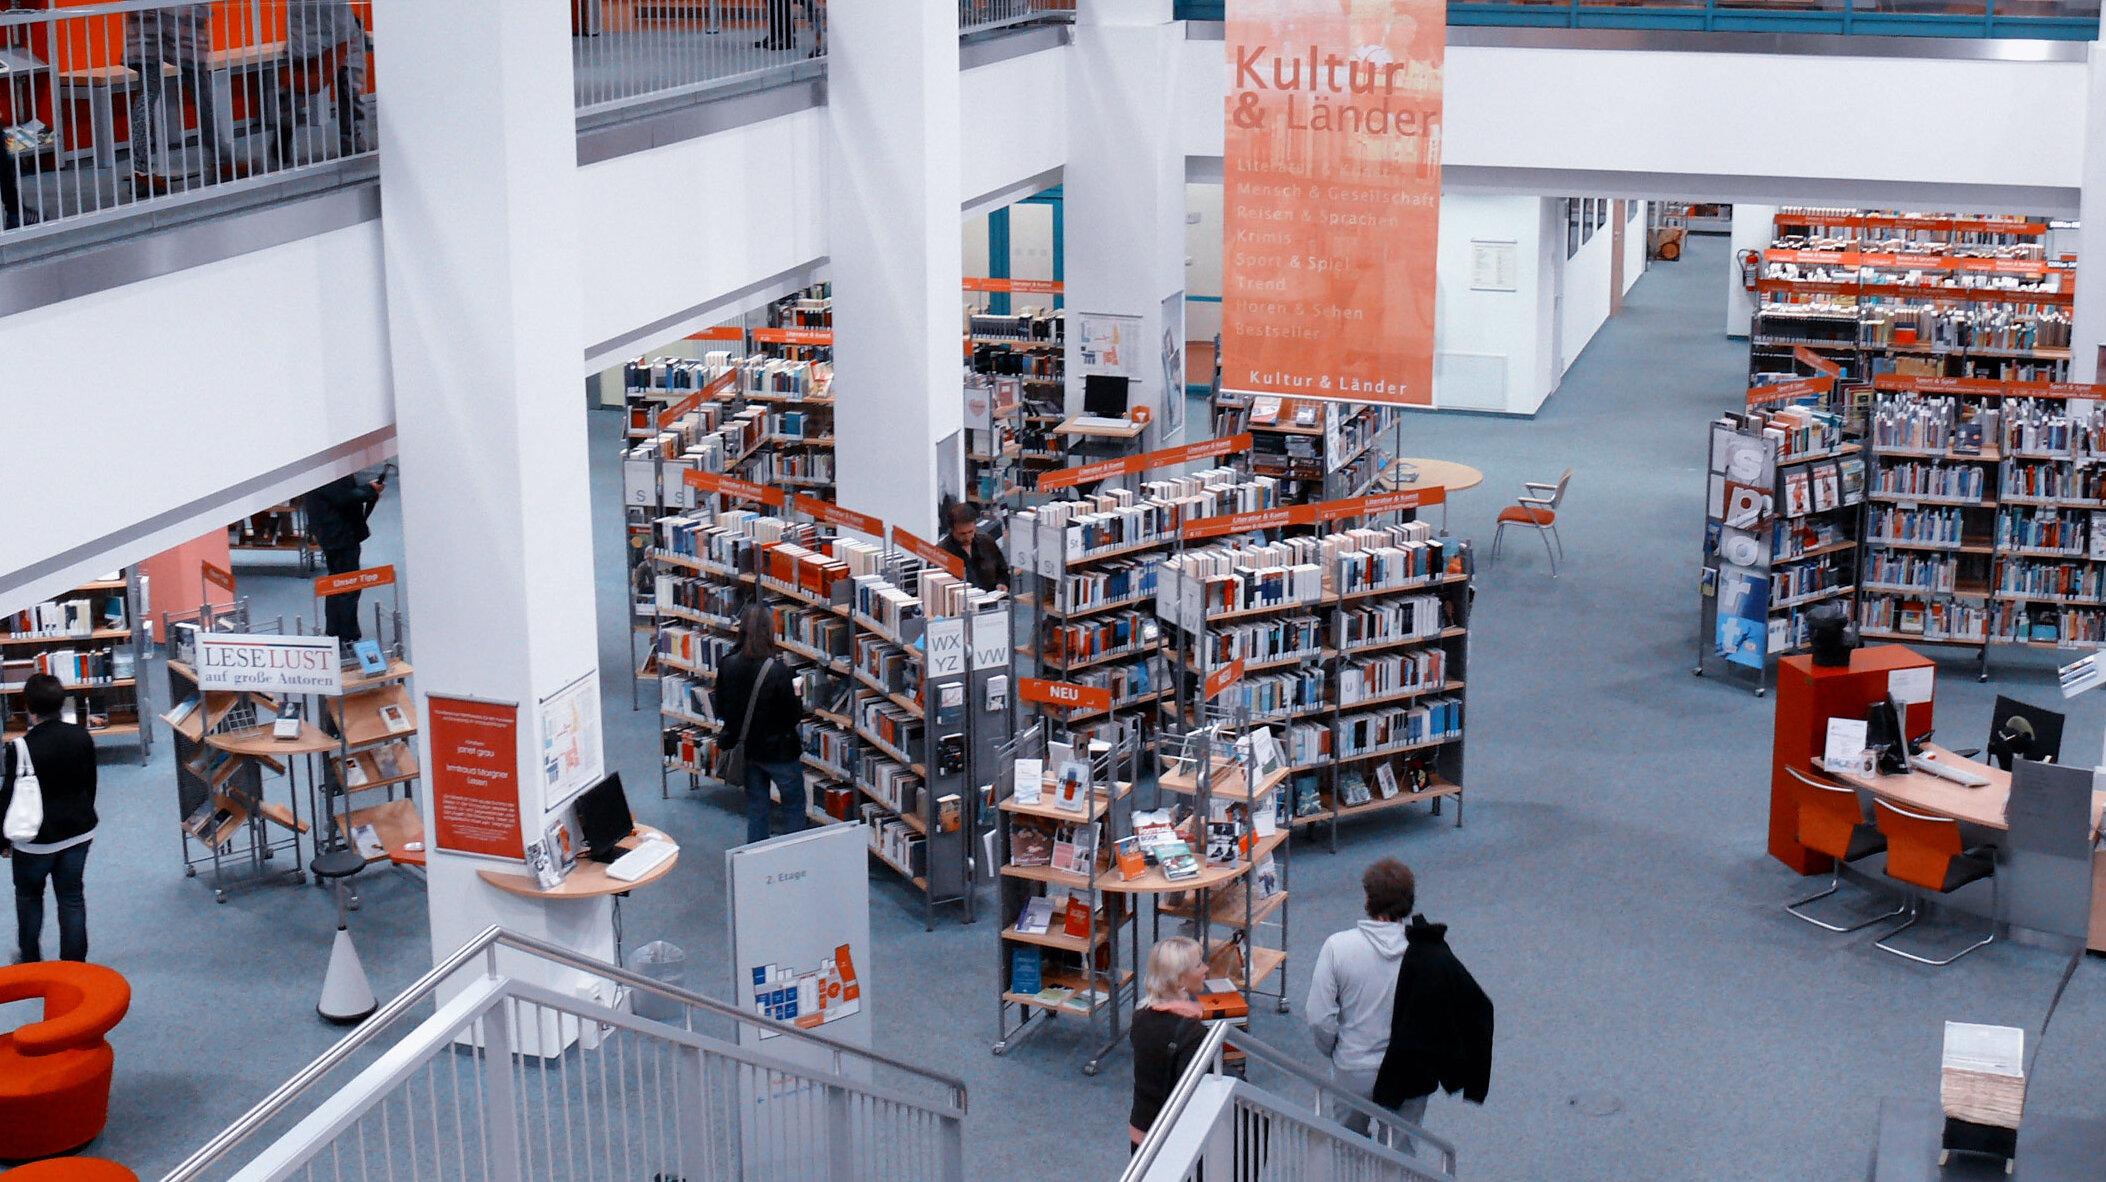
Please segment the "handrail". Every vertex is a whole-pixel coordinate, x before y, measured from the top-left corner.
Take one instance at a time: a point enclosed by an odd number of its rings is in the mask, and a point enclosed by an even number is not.
[[[1216,1064],[1227,1038],[1230,1027],[1227,1022],[1214,1023],[1173,1090],[1163,1103],[1153,1124],[1134,1153],[1121,1177],[1121,1182],[1135,1182],[1146,1175],[1169,1138],[1178,1116],[1184,1112],[1203,1079]]]
[[[1400,1118],[1394,1112],[1377,1105],[1371,1100],[1340,1089],[1328,1079],[1305,1068],[1278,1050],[1240,1030],[1231,1030],[1227,1044],[1249,1057],[1261,1060],[1269,1067],[1284,1072],[1317,1089],[1325,1098],[1344,1103],[1381,1124],[1409,1128],[1411,1140],[1427,1143],[1438,1151],[1449,1169],[1453,1168],[1456,1152],[1454,1144]]]
[[[502,946],[672,999],[699,1010],[741,1023],[769,1027],[771,1031],[826,1048],[838,1057],[846,1055],[898,1070],[947,1088],[960,1115],[966,1111],[966,1085],[962,1080],[779,1021],[764,1018],[712,999],[583,955],[557,945],[491,925],[447,957],[199,1149],[163,1176],[162,1182],[178,1182],[199,1177],[203,1171],[287,1109],[291,1103],[363,1048],[379,1039],[388,1028],[479,956],[486,958],[488,976],[498,978],[497,951]]]

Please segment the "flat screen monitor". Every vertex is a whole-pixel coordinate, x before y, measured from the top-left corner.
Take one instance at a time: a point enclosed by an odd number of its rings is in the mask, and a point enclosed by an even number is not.
[[[633,817],[626,799],[619,771],[610,774],[578,797],[575,808],[581,838],[588,856],[596,861],[610,862],[619,856],[618,844],[634,830]]]
[[[1087,375],[1085,379],[1084,415],[1110,418],[1124,418],[1128,412],[1129,377],[1115,375]]]
[[[1911,749],[1905,733],[1906,717],[1905,710],[1889,695],[1867,706],[1867,747],[1881,751],[1879,762],[1880,770],[1887,774],[1901,774],[1908,769],[1907,759]]]

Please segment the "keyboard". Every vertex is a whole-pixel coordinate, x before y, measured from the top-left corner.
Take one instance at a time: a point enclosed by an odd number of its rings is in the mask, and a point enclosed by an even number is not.
[[[1073,417],[1069,425],[1073,428],[1079,428],[1103,430],[1122,430],[1132,426],[1128,419],[1086,415]]]
[[[678,845],[668,840],[649,839],[636,848],[624,854],[608,865],[607,874],[610,878],[624,882],[633,882],[650,873],[678,853]]]
[[[1985,786],[1990,782],[1987,778],[1966,769],[1922,756],[1910,756],[1910,764],[1915,770],[1972,788]]]

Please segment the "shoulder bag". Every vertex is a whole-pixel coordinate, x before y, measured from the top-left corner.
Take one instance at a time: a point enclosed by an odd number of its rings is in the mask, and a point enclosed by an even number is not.
[[[716,778],[728,785],[743,788],[745,781],[745,752],[756,705],[776,661],[771,657],[762,665],[753,682],[740,730],[740,741],[736,746],[720,749],[715,769]]]
[[[12,843],[33,842],[43,825],[44,811],[39,780],[34,769],[25,740],[18,738],[14,744],[17,758],[12,797],[0,827],[0,835]]]

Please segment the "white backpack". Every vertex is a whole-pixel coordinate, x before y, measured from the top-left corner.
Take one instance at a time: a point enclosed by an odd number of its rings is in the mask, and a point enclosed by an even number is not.
[[[39,781],[31,761],[26,741],[18,739],[15,744],[17,759],[12,798],[6,811],[4,822],[0,822],[0,835],[13,844],[34,841],[43,824],[44,810]]]

